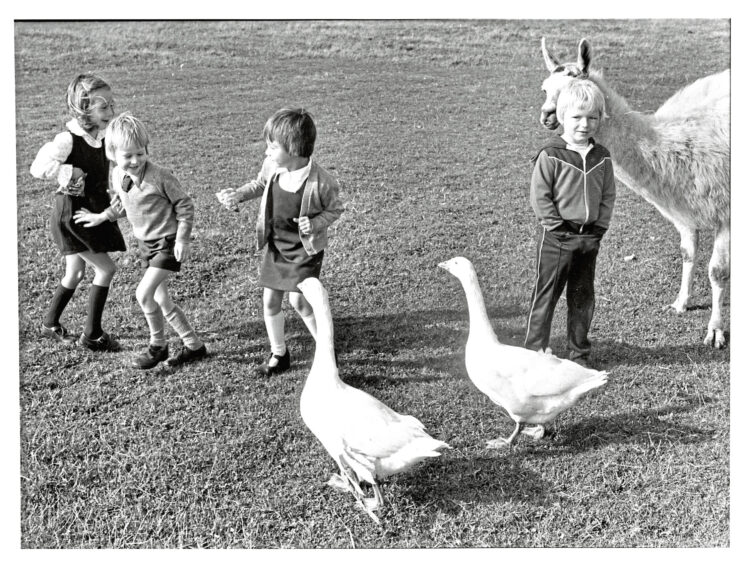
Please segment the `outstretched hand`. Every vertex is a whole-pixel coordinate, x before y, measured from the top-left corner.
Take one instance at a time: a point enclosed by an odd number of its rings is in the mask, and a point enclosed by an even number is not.
[[[99,225],[108,219],[106,217],[103,213],[99,214],[91,212],[85,208],[82,208],[74,213],[73,218],[76,224],[81,224],[87,228],[93,227]]]
[[[220,191],[215,194],[221,204],[227,209],[233,211],[238,211],[239,196],[237,191],[232,188],[227,188]]]

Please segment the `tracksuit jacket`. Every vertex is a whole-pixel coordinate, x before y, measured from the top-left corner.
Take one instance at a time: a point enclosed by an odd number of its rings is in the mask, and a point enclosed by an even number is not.
[[[592,229],[601,236],[609,226],[616,194],[612,163],[609,151],[604,147],[589,140],[594,145],[585,158],[577,152],[568,148],[565,140],[560,136],[555,136],[540,151],[534,160],[535,164],[530,187],[531,205],[542,226],[551,231],[559,228],[564,225],[564,221],[570,222],[574,231],[583,233]]]

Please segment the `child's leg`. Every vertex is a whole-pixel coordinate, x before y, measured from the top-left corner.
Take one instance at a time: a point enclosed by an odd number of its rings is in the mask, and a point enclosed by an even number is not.
[[[270,344],[272,355],[273,355],[268,363],[269,368],[277,365],[278,361],[275,357],[281,357],[285,355],[287,351],[285,340],[285,319],[282,310],[282,300],[285,292],[269,288],[265,288],[263,294],[263,304],[264,318]]]
[[[78,254],[85,262],[92,266],[95,272],[94,277],[89,293],[89,301],[88,314],[84,331],[85,336],[90,339],[97,339],[102,336],[103,332],[101,323],[104,308],[108,297],[109,287],[112,279],[116,271],[116,265],[107,253],[101,253],[85,252]]]
[[[44,325],[49,328],[59,327],[60,323],[60,318],[65,309],[72,297],[78,285],[83,278],[85,273],[85,261],[77,254],[65,255],[66,268],[63,277],[57,287],[48,308],[44,321]]]
[[[172,301],[168,293],[168,280],[164,279],[156,289],[155,298],[165,318],[179,336],[187,348],[193,351],[203,348],[204,344],[199,338],[187,318],[182,309]]]
[[[300,316],[314,339],[316,339],[317,332],[316,323],[312,307],[305,298],[301,292],[289,292],[289,301]]]
[[[579,240],[579,247],[574,255],[569,272],[566,294],[568,307],[567,333],[569,348],[569,359],[574,360],[588,360],[591,348],[588,336],[593,316],[595,304],[594,282],[596,261],[599,249],[599,240],[589,236]]]
[[[539,240],[536,278],[528,320],[527,331],[524,344],[526,348],[533,350],[546,349],[549,344],[553,315],[558,300],[562,294],[567,278],[572,254],[570,246],[564,239],[562,234],[558,235],[543,229]]]
[[[164,346],[166,343],[164,327],[164,317],[161,308],[155,298],[156,292],[159,287],[170,275],[170,271],[158,268],[148,267],[136,290],[136,297],[148,323],[150,334],[150,344],[156,346]]]

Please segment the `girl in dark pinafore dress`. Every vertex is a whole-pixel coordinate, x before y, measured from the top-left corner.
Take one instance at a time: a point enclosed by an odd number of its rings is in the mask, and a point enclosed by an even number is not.
[[[298,282],[310,277],[319,277],[325,248],[328,244],[327,231],[330,224],[339,218],[343,210],[343,205],[339,197],[339,183],[328,172],[311,159],[316,135],[313,119],[304,109],[285,109],[277,111],[264,125],[264,137],[267,144],[266,157],[257,179],[237,189],[229,188],[218,192],[217,197],[228,209],[236,209],[239,202],[262,197],[257,224],[257,248],[267,247],[261,270],[259,284],[264,287],[263,301],[264,317],[272,352],[267,362],[258,367],[262,375],[278,374],[290,368],[290,354],[285,342],[284,315],[281,307],[284,294],[289,292],[289,300],[315,339],[316,324],[312,308],[297,287]]]
[[[95,351],[119,351],[119,344],[103,330],[101,322],[110,284],[116,270],[115,263],[107,253],[126,250],[124,239],[116,223],[107,222],[91,230],[75,223],[72,215],[79,210],[100,212],[109,207],[109,163],[105,153],[103,138],[107,124],[114,116],[114,102],[110,87],[99,77],[89,74],[81,74],[74,78],[67,90],[67,105],[72,118],[66,125],[66,129],[41,148],[31,166],[31,174],[37,178],[55,180],[58,184],[50,222],[53,240],[65,257],[66,269],[53,297],[41,328],[43,335],[68,344],[77,341],[60,322],[60,318],[85,273],[86,263],[94,268],[94,278],[90,287],[88,314],[85,327],[77,342],[82,346]]]

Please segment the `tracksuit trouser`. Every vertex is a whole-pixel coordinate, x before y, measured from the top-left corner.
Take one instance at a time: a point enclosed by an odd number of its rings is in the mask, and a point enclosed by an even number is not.
[[[549,344],[553,315],[557,303],[565,288],[568,311],[567,320],[567,336],[570,360],[587,360],[590,354],[591,346],[588,336],[593,316],[595,303],[594,284],[596,261],[601,239],[600,235],[588,233],[575,233],[571,231],[549,231],[543,228],[538,244],[536,279],[531,304],[524,346],[529,349],[536,350],[547,348]]]

